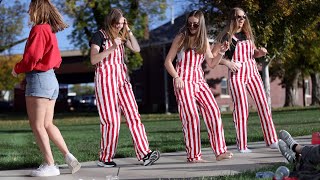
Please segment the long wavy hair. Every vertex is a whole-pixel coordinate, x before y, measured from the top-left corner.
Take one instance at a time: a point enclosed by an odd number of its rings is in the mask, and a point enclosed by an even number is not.
[[[62,17],[55,6],[52,4],[50,0],[31,0],[28,11],[30,16],[30,21],[33,25],[46,24],[46,23],[50,25],[53,33],[55,33],[59,31],[61,31],[68,27],[68,25],[64,22]]]
[[[105,31],[109,39],[113,40],[118,37],[119,37],[124,41],[126,40],[128,36],[128,32],[127,32],[126,28],[121,28],[123,29],[119,31],[121,32],[117,32],[115,28],[116,24],[118,24],[120,20],[121,17],[124,17],[123,13],[120,9],[116,8],[112,8],[109,13],[105,16],[104,25],[102,29]]]
[[[228,40],[229,43],[232,44],[232,37],[236,32],[238,28],[237,25],[237,12],[241,11],[245,12],[242,8],[236,7],[231,10],[231,11],[228,18],[226,27],[223,30],[217,37],[217,41],[221,43],[225,40],[225,36],[227,36]],[[250,23],[248,16],[247,16],[242,28],[242,30],[248,39],[249,39],[254,43],[255,40]]]
[[[186,20],[185,25],[180,29],[179,34],[182,35],[182,39],[180,44],[179,47],[179,51],[183,48],[186,50],[195,49],[195,51],[199,54],[203,54],[206,52],[207,46],[207,33],[204,16],[202,12],[199,10],[195,10],[191,12],[190,12],[187,17]],[[190,17],[194,17],[198,19],[199,19],[199,26],[197,31],[195,35],[191,34],[189,29],[188,28],[188,20]],[[191,41],[191,36],[195,38],[192,40]]]

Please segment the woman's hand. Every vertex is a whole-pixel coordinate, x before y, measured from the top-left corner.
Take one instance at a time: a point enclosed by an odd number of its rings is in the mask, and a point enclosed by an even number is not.
[[[226,65],[231,71],[232,72],[237,72],[240,68],[242,65],[239,63],[233,62],[231,61],[227,61]]]
[[[266,48],[262,47],[257,48],[259,49],[255,49],[255,52],[254,57],[257,58],[264,56],[266,56],[267,52],[268,53]]]
[[[119,46],[122,42],[121,38],[119,37],[117,38],[115,38],[114,41],[113,47],[116,48],[118,47],[116,46]]]
[[[18,77],[18,74],[14,71],[16,70],[12,69],[12,72],[11,72],[14,77]]]
[[[174,77],[174,83],[176,88],[180,90],[184,88],[184,83],[180,77],[176,77],[175,79]]]
[[[126,18],[124,18],[124,26],[128,32],[129,30],[130,32],[130,29]]]
[[[220,49],[220,53],[225,53],[230,47],[230,45],[228,41],[225,41],[225,42],[221,44]]]

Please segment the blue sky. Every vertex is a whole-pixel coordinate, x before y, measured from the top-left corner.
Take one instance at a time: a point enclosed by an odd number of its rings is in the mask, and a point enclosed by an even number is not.
[[[73,24],[71,19],[67,18],[67,16],[63,15],[65,22],[70,25],[70,27],[56,34],[57,36],[60,50],[73,50],[74,48],[73,43],[72,45],[71,41],[66,37],[71,34],[72,30],[73,30],[72,25]],[[173,12],[174,17],[180,16],[184,9],[186,9],[188,5],[189,5],[188,0],[167,0],[169,4],[173,4]],[[151,20],[151,22],[157,22],[150,25],[149,29],[153,29],[161,25],[170,21],[172,16],[172,10],[170,6],[166,11],[166,17],[163,21],[159,21],[159,20],[155,21]],[[22,54],[24,49],[25,43],[25,42],[11,48],[11,53],[14,54]],[[25,20],[25,27],[23,30],[21,38],[23,38],[27,37],[31,28],[31,27],[27,25],[29,16],[26,13]],[[13,1],[11,0],[3,0],[2,4],[5,3],[9,3]],[[29,0],[21,0],[19,1],[24,2],[27,4],[31,1]],[[28,8],[28,6],[25,7]]]

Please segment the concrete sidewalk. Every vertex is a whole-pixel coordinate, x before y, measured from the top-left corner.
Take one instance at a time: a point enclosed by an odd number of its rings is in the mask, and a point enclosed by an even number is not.
[[[264,142],[257,142],[253,143],[249,143],[249,147],[254,152],[246,154],[238,153],[235,146],[228,146],[228,150],[234,153],[233,159],[221,161],[216,161],[211,149],[207,148],[203,149],[203,159],[209,161],[205,163],[186,163],[186,153],[184,152],[165,153],[161,154],[161,158],[152,166],[142,166],[142,162],[138,162],[136,158],[122,158],[113,160],[119,165],[115,168],[105,168],[97,167],[96,162],[83,162],[80,171],[74,174],[70,174],[66,165],[60,166],[61,175],[56,177],[39,177],[37,178],[28,176],[30,169],[0,171],[0,180],[21,180],[26,179],[49,180],[106,180],[106,176],[111,175],[116,176],[119,169],[119,177],[121,180],[126,179],[166,179],[175,178],[186,179],[194,177],[231,175],[243,172],[249,170],[253,170],[264,166],[271,165],[276,162],[286,162],[279,151],[270,149],[265,146]],[[301,137],[295,138],[299,143],[306,145],[311,143],[311,136],[305,136]]]

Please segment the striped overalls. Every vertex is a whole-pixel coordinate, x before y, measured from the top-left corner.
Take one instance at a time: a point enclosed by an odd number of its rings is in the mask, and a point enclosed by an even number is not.
[[[209,87],[204,78],[204,73],[201,66],[204,60],[204,54],[197,54],[194,50],[182,51],[178,55],[176,69],[179,76],[184,82],[184,88],[180,90],[175,88],[175,93],[178,106],[178,109],[182,125],[186,147],[187,157],[188,161],[201,160],[201,154],[200,121],[198,109],[201,112],[208,131],[208,135],[211,146],[216,156],[218,156],[226,152],[227,148],[225,143],[224,132],[219,109],[214,97]]]
[[[247,149],[247,131],[248,109],[248,103],[246,89],[253,99],[257,107],[263,133],[266,144],[267,145],[277,142],[277,137],[274,125],[272,120],[271,113],[269,108],[264,90],[263,85],[256,63],[255,59],[253,57],[254,52],[254,48],[253,43],[249,40],[238,41],[238,40],[234,35],[233,38],[237,43],[232,59],[233,62],[240,63],[241,65],[240,69],[234,73],[229,70],[229,83],[230,91],[233,101],[234,107],[233,116],[236,132],[238,149],[243,150]]]
[[[149,145],[144,126],[141,122],[140,116],[131,85],[127,77],[127,68],[124,62],[124,45],[119,45],[110,55],[97,64],[95,72],[95,92],[97,99],[97,106],[100,117],[100,129],[101,133],[100,152],[100,160],[106,162],[110,162],[114,157],[116,151],[118,140],[120,127],[121,111],[122,111],[126,119],[127,126],[129,127],[134,143],[134,147],[138,160],[140,160],[150,152]],[[112,46],[112,40],[106,40],[106,49]]]

